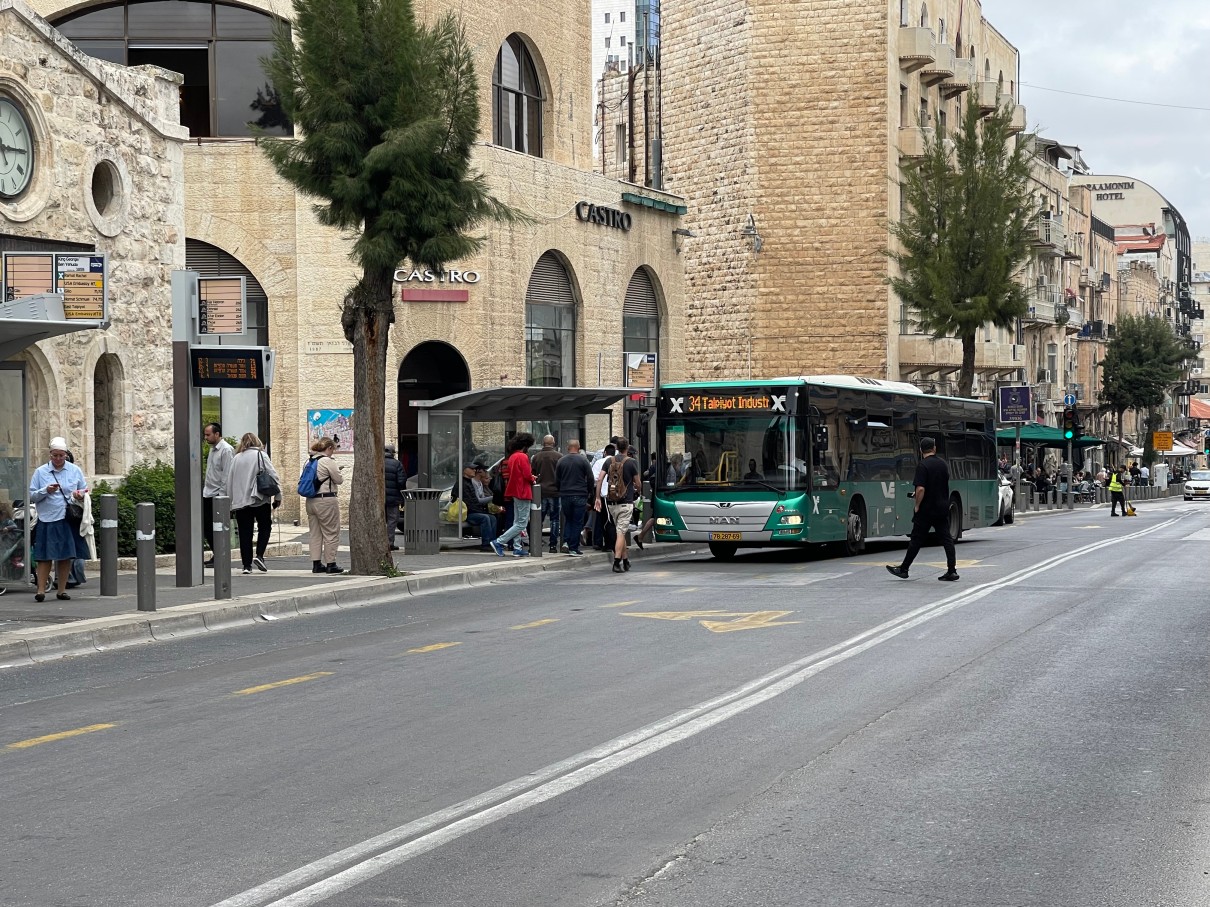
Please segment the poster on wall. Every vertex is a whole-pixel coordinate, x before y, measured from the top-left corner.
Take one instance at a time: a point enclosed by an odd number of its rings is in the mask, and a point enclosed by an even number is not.
[[[353,437],[353,409],[308,409],[308,447],[322,437],[330,438],[336,441],[339,453],[352,453],[354,448]]]

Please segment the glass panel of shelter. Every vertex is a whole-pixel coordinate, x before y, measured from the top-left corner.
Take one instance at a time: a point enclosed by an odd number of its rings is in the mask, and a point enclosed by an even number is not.
[[[25,396],[25,367],[23,363],[0,363],[0,589],[6,584],[26,583],[29,575],[28,532],[33,520],[28,518],[14,519],[15,512],[26,506],[31,469],[29,462],[27,408]]]

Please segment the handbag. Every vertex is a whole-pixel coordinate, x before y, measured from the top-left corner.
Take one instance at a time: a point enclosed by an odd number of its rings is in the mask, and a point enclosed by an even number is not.
[[[59,492],[66,502],[66,511],[65,518],[69,525],[74,529],[78,530],[82,524],[84,513],[84,509],[81,503],[70,497],[60,487]],[[57,474],[52,473],[57,480]]]
[[[280,488],[277,482],[271,473],[265,470],[264,463],[263,453],[258,452],[258,471],[256,475],[256,486],[258,495],[264,498],[276,498],[281,496]]]

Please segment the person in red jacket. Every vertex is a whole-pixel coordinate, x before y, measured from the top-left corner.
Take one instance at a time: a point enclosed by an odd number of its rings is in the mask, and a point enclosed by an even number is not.
[[[505,498],[512,501],[514,514],[513,523],[499,538],[492,542],[492,546],[498,556],[504,557],[506,545],[512,544],[514,557],[529,556],[521,544],[521,534],[528,525],[533,494],[532,487],[534,479],[528,452],[534,441],[533,435],[521,432],[513,438],[509,446],[510,454],[507,461],[507,482],[505,490]]]

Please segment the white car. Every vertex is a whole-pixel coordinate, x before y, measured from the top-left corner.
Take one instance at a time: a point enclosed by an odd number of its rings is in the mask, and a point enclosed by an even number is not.
[[[1184,483],[1183,488],[1184,500],[1189,501],[1195,498],[1210,498],[1210,470],[1193,470]]]
[[[1013,524],[1015,517],[1013,507],[1014,486],[1011,480],[1003,475],[999,476],[999,514],[993,525]]]

